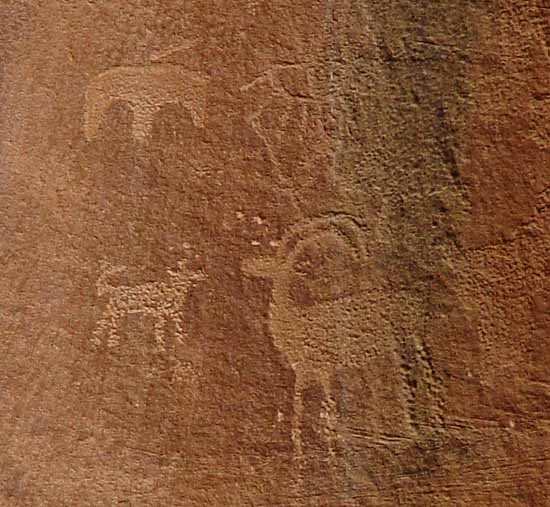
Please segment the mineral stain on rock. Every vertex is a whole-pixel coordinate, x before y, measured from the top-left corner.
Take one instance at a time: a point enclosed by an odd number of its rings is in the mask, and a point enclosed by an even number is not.
[[[262,2],[250,0],[114,2],[67,0],[34,3],[8,0],[0,12],[0,250],[5,261],[1,280],[0,505],[263,506],[545,506],[550,496],[550,378],[548,372],[550,325],[548,74],[548,14],[540,1],[492,3],[331,0]]]

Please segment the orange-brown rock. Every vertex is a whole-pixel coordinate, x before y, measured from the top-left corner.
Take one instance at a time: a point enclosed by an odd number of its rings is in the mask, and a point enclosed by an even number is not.
[[[542,0],[457,1],[365,0],[185,0],[4,0],[0,8],[0,251],[5,271],[0,279],[0,507],[61,506],[420,506],[547,507],[550,496],[550,121],[549,10]]]

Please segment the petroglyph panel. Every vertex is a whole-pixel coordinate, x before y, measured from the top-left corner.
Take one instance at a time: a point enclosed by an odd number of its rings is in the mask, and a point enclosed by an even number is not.
[[[540,0],[487,2],[354,1],[174,0],[36,2],[5,0],[0,12],[0,252],[3,262],[0,293],[0,501],[14,507],[84,506],[265,507],[442,507],[547,507],[550,494],[550,398],[548,297],[549,190],[547,11]]]

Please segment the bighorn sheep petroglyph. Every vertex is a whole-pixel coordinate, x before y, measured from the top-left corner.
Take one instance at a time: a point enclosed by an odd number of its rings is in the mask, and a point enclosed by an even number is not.
[[[205,89],[205,78],[196,72],[192,72],[179,65],[158,63],[142,67],[119,67],[108,70],[93,78],[87,89],[84,117],[85,134],[88,140],[95,137],[110,106],[117,101],[128,102],[133,112],[132,135],[139,142],[144,143],[151,130],[154,116],[164,104],[180,103],[189,110],[195,125],[202,126],[204,115]]]
[[[362,368],[368,364],[383,364],[399,368],[397,345],[393,336],[388,307],[389,291],[382,290],[367,252],[364,239],[365,231],[355,218],[347,215],[333,215],[307,221],[291,228],[278,245],[274,256],[243,261],[243,272],[250,276],[272,279],[272,297],[269,310],[269,326],[275,345],[286,357],[295,374],[294,398],[293,403],[292,437],[297,457],[303,458],[302,434],[303,416],[303,393],[310,385],[320,385],[324,392],[324,428],[330,457],[335,458],[335,443],[339,437],[337,429],[337,406],[332,387],[333,376],[339,368]]]

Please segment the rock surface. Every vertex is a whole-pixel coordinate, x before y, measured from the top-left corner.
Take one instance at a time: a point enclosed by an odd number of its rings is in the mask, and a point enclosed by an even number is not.
[[[99,0],[3,1],[0,11],[0,249],[5,271],[0,280],[0,506],[27,506],[435,506],[546,506],[550,497],[550,77],[549,56],[550,14],[544,1],[282,0]]]

